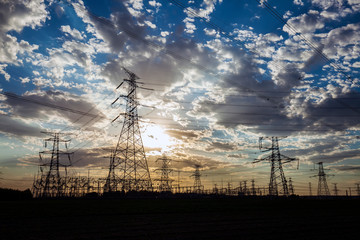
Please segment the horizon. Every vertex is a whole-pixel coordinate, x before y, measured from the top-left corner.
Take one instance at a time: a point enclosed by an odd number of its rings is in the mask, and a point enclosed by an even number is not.
[[[205,189],[212,189],[214,185],[239,187],[240,182],[255,180],[256,187],[268,188],[270,177],[270,162],[264,159],[270,153],[262,151],[272,145],[265,137],[279,137],[280,153],[294,160],[283,164],[284,174],[293,181],[295,195],[309,195],[309,181],[312,185],[312,196],[316,195],[318,180],[318,163],[323,162],[329,188],[332,196],[335,182],[341,196],[352,190],[356,193],[360,180],[359,118],[360,94],[359,87],[360,51],[360,2],[355,0],[339,2],[314,0],[229,2],[220,0],[188,1],[183,0],[63,1],[34,0],[28,3],[22,0],[0,2],[0,52],[0,187],[24,190],[32,186],[40,165],[39,152],[51,151],[51,143],[45,146],[43,140],[50,137],[42,132],[59,132],[68,143],[60,145],[60,150],[73,153],[69,175],[99,178],[105,178],[109,172],[109,158],[118,141],[124,117],[127,85],[122,79],[128,77],[124,67],[137,75],[136,99],[138,107],[140,131],[151,178],[160,178],[158,158],[165,156],[172,160],[171,178],[183,186],[193,186],[195,166],[200,165],[202,183]],[[264,137],[263,149],[259,148],[259,137]]]

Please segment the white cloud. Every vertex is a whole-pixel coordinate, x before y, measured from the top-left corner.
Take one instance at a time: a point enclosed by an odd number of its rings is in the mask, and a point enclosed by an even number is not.
[[[296,5],[298,5],[303,6],[304,4],[302,0],[295,0],[292,2]]]
[[[72,28],[68,25],[64,25],[62,26],[61,26],[60,30],[71,35],[73,37],[77,39],[81,40],[83,39],[83,35],[76,29],[70,29]]]
[[[145,20],[144,23],[150,27],[150,28],[155,29],[156,27],[156,25],[149,21]]]
[[[0,62],[7,63],[12,63],[17,64],[21,63],[21,60],[18,60],[18,54],[32,53],[34,49],[35,50],[38,49],[38,45],[31,45],[26,41],[22,40],[18,42],[16,37],[14,37],[8,34],[6,34],[2,35],[0,32]]]
[[[20,78],[21,83],[25,84],[26,83],[30,82],[30,81],[29,77],[23,77],[25,78],[21,77]]]
[[[360,11],[360,0],[348,0],[348,4],[351,5],[351,6],[353,10],[353,11],[357,12]]]
[[[356,68],[360,68],[360,62],[354,62],[352,65],[352,67]]]
[[[215,10],[215,6],[217,3],[220,4],[222,3],[222,0],[204,0],[201,5],[199,9],[195,9],[191,7],[186,8],[184,11],[187,15],[187,17],[182,21],[184,22],[186,27],[185,32],[190,33],[188,34],[193,34],[196,29],[197,29],[195,23],[195,18],[198,17],[203,18],[207,20],[210,20],[210,16],[213,11]]]
[[[134,9],[138,10],[142,10],[143,8],[143,0],[128,0],[129,4],[131,4]]]
[[[163,37],[165,37],[169,35],[170,33],[167,31],[163,31],[159,34]]]
[[[39,47],[36,45],[30,45],[27,41],[21,40],[19,43],[17,38],[7,33],[12,30],[17,32],[21,32],[23,28],[28,26],[34,29],[35,28],[42,25],[49,17],[44,2],[39,0],[29,1],[13,0],[15,1],[0,1],[0,19],[1,17],[0,26],[0,62],[18,64],[22,62],[18,60],[18,54],[30,53]]]
[[[215,36],[217,32],[215,31],[217,30],[205,28],[204,31],[206,35],[211,36]]]
[[[162,4],[154,0],[150,0],[152,1],[149,1],[149,4],[150,6],[158,8],[162,6]]]
[[[0,1],[0,14],[1,18],[0,25],[0,32],[7,32],[11,30],[16,30],[14,31],[20,32],[24,27],[29,26],[34,29],[35,27],[40,26],[49,18],[47,9],[43,0],[34,0],[30,1],[20,0],[13,0],[9,1]]]
[[[0,74],[4,75],[5,79],[8,81],[9,81],[11,76],[5,71],[5,68],[9,65],[5,64],[0,64]]]
[[[314,10],[310,10],[307,14],[303,14],[299,16],[291,18],[287,21],[288,24],[294,28],[299,32],[303,34],[306,33],[312,33],[316,31],[318,29],[320,29],[324,27],[324,20],[321,16],[319,12]],[[294,33],[287,25],[284,25],[283,30],[291,35],[295,34]]]

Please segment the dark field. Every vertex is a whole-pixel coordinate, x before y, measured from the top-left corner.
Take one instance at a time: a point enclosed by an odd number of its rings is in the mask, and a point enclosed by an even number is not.
[[[62,200],[38,200],[0,201],[0,239],[162,239],[286,239],[358,239],[360,227],[359,214],[359,199],[338,200],[330,199],[326,200],[308,199],[66,199]]]

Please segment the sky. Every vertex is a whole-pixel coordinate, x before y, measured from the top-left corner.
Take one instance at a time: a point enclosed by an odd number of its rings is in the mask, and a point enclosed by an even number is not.
[[[0,186],[22,189],[30,188],[38,170],[39,152],[49,150],[43,140],[50,137],[42,132],[60,132],[63,138],[71,141],[67,147],[60,145],[63,151],[73,152],[71,172],[78,175],[106,178],[110,152],[115,146],[122,127],[121,117],[112,122],[124,109],[124,101],[113,102],[126,88],[115,89],[126,76],[123,66],[140,77],[141,87],[137,91],[141,132],[152,178],[157,178],[158,158],[164,155],[172,159],[172,179],[177,180],[179,171],[182,186],[191,186],[194,180],[190,177],[196,164],[201,165],[202,182],[206,188],[212,188],[214,184],[238,186],[239,182],[255,180],[256,187],[266,187],[270,177],[270,165],[268,161],[252,162],[267,156],[268,152],[259,151],[259,137],[279,136],[280,153],[299,160],[284,164],[285,177],[292,179],[296,194],[309,194],[308,183],[312,183],[314,194],[317,186],[317,162],[323,162],[331,191],[336,184],[341,194],[360,183],[360,152],[359,148],[360,106],[359,78],[360,62],[360,0],[297,0],[291,1],[237,0],[106,0],[102,1],[62,0],[0,0]],[[264,147],[269,146],[270,141],[264,141]]]

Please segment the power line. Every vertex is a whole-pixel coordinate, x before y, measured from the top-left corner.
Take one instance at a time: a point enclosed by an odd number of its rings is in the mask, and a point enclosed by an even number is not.
[[[85,112],[78,110],[73,109],[66,107],[56,105],[44,102],[42,102],[31,99],[26,98],[9,92],[4,92],[6,93],[0,93],[0,94],[10,98],[23,101],[48,107],[60,110],[78,114],[87,116],[95,118],[95,117],[99,117],[101,115],[90,114],[92,113]]]
[[[267,0],[256,0],[261,6],[265,6],[268,11],[276,18],[282,23],[283,23],[296,35],[300,36],[303,41],[311,48],[317,52],[317,54],[318,54],[338,71],[342,73],[347,79],[351,79],[351,75],[350,77],[338,64],[334,62],[325,55],[322,50],[317,47],[300,32],[280,15],[279,12],[270,5]]]

